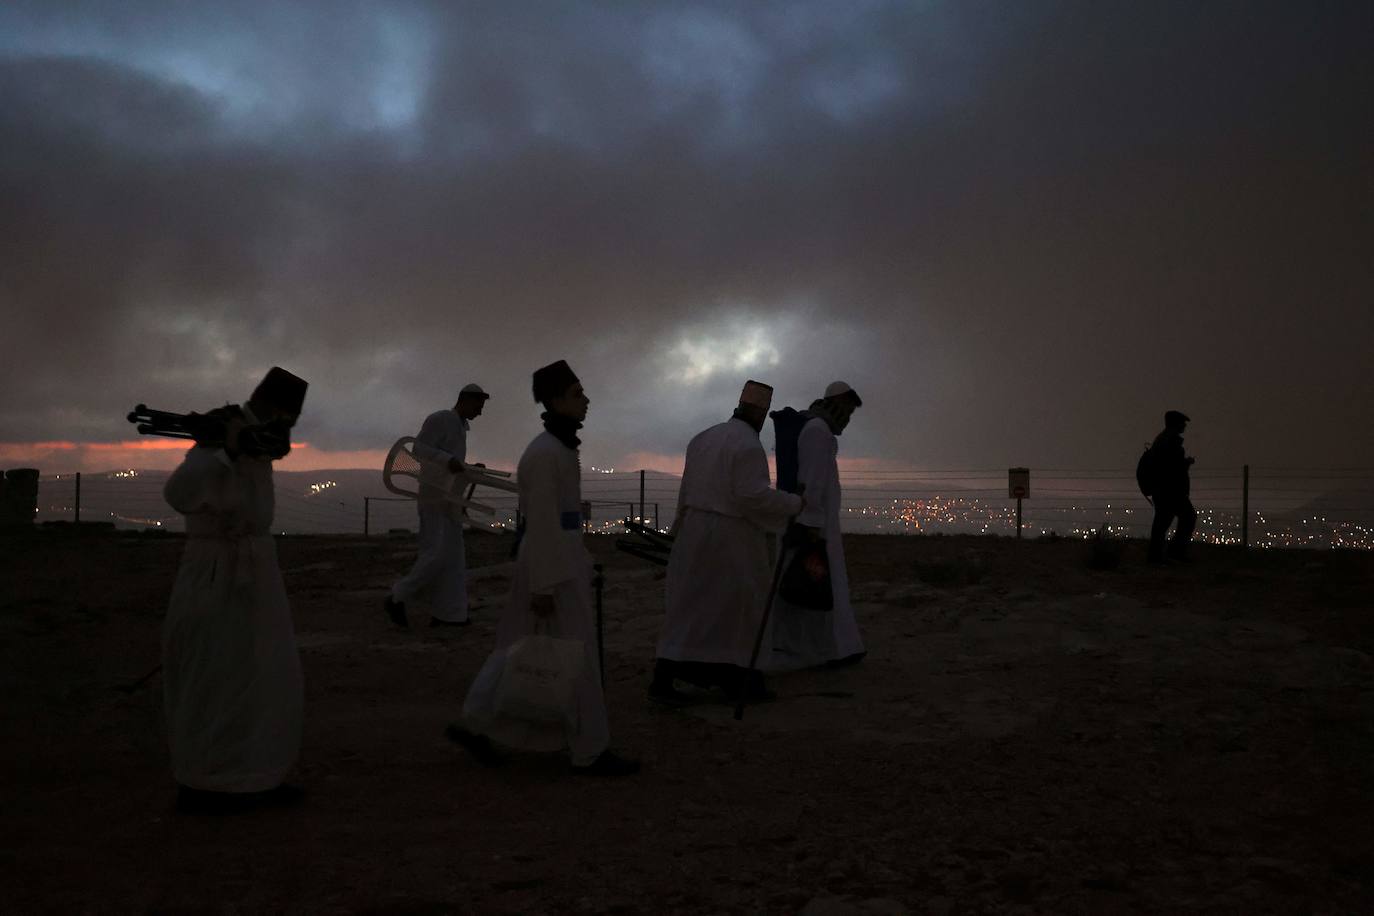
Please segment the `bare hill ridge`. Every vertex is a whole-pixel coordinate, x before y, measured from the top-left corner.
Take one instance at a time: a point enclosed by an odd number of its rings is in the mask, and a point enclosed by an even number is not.
[[[460,633],[391,629],[378,608],[384,589],[409,566],[414,549],[405,539],[287,538],[279,546],[307,678],[307,720],[300,776],[311,794],[300,809],[211,822],[173,816],[158,676],[129,689],[158,662],[160,622],[179,554],[179,538],[49,532],[4,541],[0,553],[0,685],[7,699],[0,739],[13,752],[0,759],[0,873],[12,911],[177,910],[552,913],[838,913],[1362,912],[1374,909],[1374,829],[1367,814],[1374,791],[1374,556],[1361,552],[1249,552],[1201,547],[1194,566],[1149,570],[1134,543],[1111,571],[1090,568],[1082,541],[848,537],[854,596],[870,655],[856,668],[777,677],[778,699],[734,722],[723,704],[676,712],[650,706],[643,697],[663,608],[657,571],[611,549],[611,538],[589,539],[607,568],[607,688],[614,745],[644,757],[645,773],[624,783],[577,782],[556,759],[525,758],[498,772],[481,769],[441,738],[490,645],[506,582],[507,538],[471,539],[476,625]]]

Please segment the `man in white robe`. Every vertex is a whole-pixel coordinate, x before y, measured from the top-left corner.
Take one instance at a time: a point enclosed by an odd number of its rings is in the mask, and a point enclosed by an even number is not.
[[[271,422],[283,430],[297,419],[307,383],[275,367],[241,408],[243,415],[228,422],[223,447],[200,445],[191,449],[163,488],[166,501],[186,518],[187,541],[163,629],[164,702],[179,809],[191,813],[226,813],[259,804],[286,804],[299,799],[301,789],[283,783],[298,758],[302,726],[303,684],[292,619],[270,529],[275,508],[271,458],[245,447],[240,431]]]
[[[485,765],[498,765],[503,759],[493,744],[529,751],[569,750],[574,773],[603,776],[626,776],[638,771],[639,763],[609,751],[609,728],[601,681],[592,593],[593,562],[583,542],[578,431],[590,403],[579,380],[564,361],[537,370],[533,380],[534,399],[544,405],[544,431],[533,440],[522,455],[517,471],[520,510],[524,521],[508,604],[498,624],[496,647],[477,674],[464,702],[462,723],[449,726],[446,734]],[[503,714],[499,707],[499,691],[510,648],[525,637],[536,633],[582,642],[583,666],[575,683],[573,703],[560,723],[534,723]]]
[[[384,612],[399,626],[407,626],[406,603],[417,598],[428,599],[431,611],[430,627],[468,625],[469,619],[462,509],[449,496],[454,477],[464,467],[470,421],[481,415],[489,395],[477,384],[467,384],[461,391],[453,408],[432,413],[425,420],[413,446],[413,452],[422,465],[417,502],[419,525],[417,558],[410,572],[395,584],[384,601]]]
[[[657,648],[657,659],[649,696],[654,701],[676,706],[688,700],[674,687],[676,679],[702,687],[721,687],[734,699],[742,692],[753,700],[767,695],[760,674],[749,669],[773,578],[766,533],[783,529],[805,504],[801,496],[772,489],[766,453],[758,437],[772,399],[772,387],[749,380],[732,418],[698,433],[688,444],[675,521],[676,535],[667,571],[665,621]]]
[[[812,416],[803,426],[798,443],[798,479],[808,503],[798,519],[792,537],[825,540],[833,598],[833,610],[820,611],[799,607],[779,596],[775,602],[770,670],[792,670],[823,665],[836,666],[858,663],[866,653],[851,604],[840,522],[842,495],[837,464],[838,442],[855,409],[863,404],[859,396],[846,382],[836,381],[826,388],[824,397],[814,402],[807,412]]]

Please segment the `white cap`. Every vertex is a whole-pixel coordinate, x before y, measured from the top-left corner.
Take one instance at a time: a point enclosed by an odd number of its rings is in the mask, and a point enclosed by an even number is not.
[[[750,379],[745,385],[741,394],[739,404],[753,406],[766,410],[770,407],[773,394],[773,387]]]
[[[824,398],[829,398],[838,397],[847,394],[851,395],[856,406],[862,406],[862,401],[857,392],[847,383],[843,381],[836,381],[829,384],[826,388],[824,394]]]
[[[460,397],[465,396],[475,396],[487,399],[491,396],[483,390],[480,386],[475,383],[469,383],[462,388],[460,392]]]

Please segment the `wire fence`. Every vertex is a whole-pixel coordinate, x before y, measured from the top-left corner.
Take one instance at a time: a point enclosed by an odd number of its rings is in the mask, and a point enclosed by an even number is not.
[[[1205,542],[1261,547],[1341,547],[1374,549],[1374,468],[1250,467],[1229,472],[1205,470],[1193,473],[1191,498],[1199,513],[1197,538]],[[1008,494],[1008,470],[988,468],[906,471],[855,471],[842,475],[841,528],[853,533],[1016,535],[1017,506]],[[1138,492],[1133,472],[1119,468],[1032,468],[1030,490],[1021,507],[1021,535],[1087,537],[1101,531],[1115,537],[1148,537],[1154,509]],[[277,475],[274,531],[285,534],[352,534],[376,536],[417,530],[414,502],[385,492],[377,472],[351,471],[316,475]],[[183,521],[161,497],[166,473],[126,470],[100,474],[40,476],[37,521],[109,522],[120,528],[182,531]],[[621,533],[628,517],[666,530],[674,521],[679,478],[656,472],[588,472],[581,482],[589,532]],[[468,514],[473,525],[502,530],[516,527],[516,494],[484,490],[475,497],[494,511]]]

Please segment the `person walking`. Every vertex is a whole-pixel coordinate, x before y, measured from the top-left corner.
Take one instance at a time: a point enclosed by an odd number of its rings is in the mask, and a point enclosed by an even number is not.
[[[1186,455],[1182,435],[1191,419],[1178,410],[1171,410],[1165,413],[1165,427],[1155,438],[1151,446],[1151,463],[1153,482],[1154,519],[1152,524],[1148,560],[1153,565],[1164,565],[1168,560],[1189,562],[1189,545],[1196,525],[1197,513],[1190,499],[1190,481],[1189,470],[1196,459]],[[1172,539],[1166,541],[1169,529],[1176,519],[1177,523]]]
[[[823,397],[814,401],[805,413],[810,417],[802,427],[797,444],[798,481],[806,500],[806,506],[787,535],[788,556],[819,541],[824,540],[832,595],[832,609],[826,612],[796,606],[780,595],[775,599],[772,648],[768,669],[781,671],[820,666],[841,666],[860,662],[866,653],[851,602],[840,522],[842,494],[838,470],[838,438],[848,426],[854,412],[863,402],[855,390],[841,380],[826,387]]]
[[[417,502],[419,527],[417,559],[409,573],[393,585],[382,606],[386,614],[397,626],[408,626],[407,603],[418,597],[427,598],[431,609],[430,627],[467,625],[470,621],[466,583],[466,564],[462,509],[449,498],[455,475],[463,470],[467,452],[467,437],[471,421],[482,414],[489,395],[476,383],[464,385],[453,408],[429,414],[415,439],[412,452],[422,465]]]
[[[675,679],[706,688],[721,687],[733,699],[742,693],[751,700],[767,696],[761,675],[749,673],[751,655],[767,601],[772,571],[766,533],[781,530],[805,505],[803,497],[771,488],[767,456],[759,438],[773,395],[771,386],[748,380],[731,419],[700,432],[688,444],[674,527],[676,535],[667,570],[665,620],[657,647],[655,669],[648,696],[656,702],[679,706],[688,700],[675,689]]]
[[[499,765],[503,759],[495,744],[530,751],[569,750],[573,772],[583,775],[617,777],[637,773],[640,763],[609,751],[609,725],[602,687],[592,593],[593,562],[583,542],[578,429],[582,427],[590,402],[579,379],[565,361],[560,360],[533,373],[533,395],[544,407],[544,429],[524,451],[517,468],[520,511],[524,520],[508,603],[498,624],[496,645],[475,678],[463,705],[462,721],[449,726],[446,735],[485,765]],[[557,639],[581,641],[583,665],[573,687],[572,706],[559,722],[529,722],[510,716],[501,710],[500,689],[511,646],[538,632]]]

